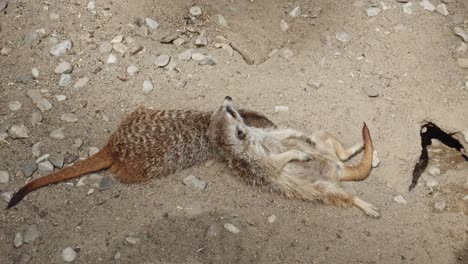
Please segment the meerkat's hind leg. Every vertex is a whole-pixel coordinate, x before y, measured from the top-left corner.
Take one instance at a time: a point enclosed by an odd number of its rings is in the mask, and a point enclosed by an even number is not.
[[[357,197],[354,197],[354,205],[360,209],[366,214],[371,217],[375,218],[379,218],[380,217],[380,213],[378,208],[369,203],[368,203]]]
[[[302,162],[311,160],[313,156],[305,152],[300,151],[300,150],[293,149],[281,153],[275,154],[271,154],[270,157],[272,159],[276,162],[279,163],[279,167],[282,168],[288,163],[292,161],[298,161]]]
[[[309,143],[311,142],[311,139],[305,134],[299,131],[292,129],[286,128],[288,129],[278,129],[270,131],[269,130],[269,135],[274,137],[278,140],[281,141],[293,138],[296,138],[305,141]]]
[[[349,159],[357,153],[363,149],[364,145],[362,142],[356,144],[351,147],[346,149],[343,145],[337,138],[330,134],[326,132],[325,132],[318,136],[324,141],[332,148],[336,155],[341,161],[345,161]]]

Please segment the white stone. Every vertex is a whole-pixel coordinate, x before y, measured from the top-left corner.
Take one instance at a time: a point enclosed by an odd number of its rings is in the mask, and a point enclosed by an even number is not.
[[[139,68],[138,67],[134,65],[131,65],[127,67],[127,73],[131,76],[138,74],[139,70]]]
[[[199,61],[203,60],[206,56],[201,53],[197,52],[196,53],[192,53],[192,57],[191,55],[192,60]]]
[[[88,156],[91,156],[99,152],[99,148],[95,147],[90,147],[89,150],[88,154],[90,155]]]
[[[289,26],[287,22],[283,20],[281,20],[280,23],[280,27],[281,31],[286,32],[289,28]]]
[[[40,141],[36,143],[32,146],[32,153],[34,157],[38,157],[41,155],[41,151],[40,148],[42,144],[42,142]]]
[[[0,55],[4,56],[8,56],[12,51],[12,49],[7,47],[3,47],[0,52]]]
[[[285,59],[289,61],[292,57],[294,55],[292,51],[288,48],[286,47],[284,47],[279,50],[279,55],[280,57]]]
[[[346,32],[337,32],[335,36],[338,41],[339,39],[339,41],[344,43],[349,42],[350,38],[349,34]]]
[[[59,128],[61,129],[57,129],[53,131],[49,134],[49,138],[50,137],[57,140],[62,140],[66,138],[63,131],[64,131],[64,128]]]
[[[236,234],[240,232],[240,229],[233,225],[234,224],[227,223],[225,225],[224,223],[224,228],[228,231],[234,234]]]
[[[437,5],[436,9],[438,13],[443,15],[445,16],[449,15],[449,12],[445,4],[440,4],[438,5]]]
[[[41,112],[44,112],[49,110],[52,109],[52,104],[47,99],[43,98],[39,100],[36,105]]]
[[[226,20],[223,15],[218,14],[217,16],[217,20],[218,24],[224,27],[227,27],[228,25],[228,24]]]
[[[9,203],[13,195],[13,192],[11,191],[7,192],[4,192],[0,194],[0,198],[1,196],[3,200],[7,203]]]
[[[157,21],[151,18],[146,18],[145,21],[146,26],[150,27],[148,28],[155,30],[153,29],[158,29],[160,25]]]
[[[464,69],[468,69],[468,58],[459,58],[458,57],[457,62],[459,66],[460,67]]]
[[[70,247],[66,247],[62,252],[62,259],[66,262],[70,262],[74,261],[77,255],[76,251]]]
[[[4,184],[9,182],[9,176],[8,172],[4,171],[0,171],[0,184]]]
[[[289,14],[290,16],[294,18],[298,17],[301,13],[301,10],[300,6],[295,7],[291,12],[290,10]]]
[[[143,92],[147,93],[151,92],[154,88],[154,86],[151,80],[148,79],[143,81]]]
[[[71,84],[72,83],[72,79],[73,79],[71,75],[69,74],[61,74],[59,80],[58,85],[62,87],[65,87]]]
[[[21,109],[22,105],[19,101],[10,101],[8,104],[9,109],[12,111],[17,111]]]
[[[125,53],[127,50],[127,48],[124,44],[120,43],[116,43],[112,46],[113,48],[113,50],[119,53]]]
[[[205,190],[207,186],[207,182],[203,181],[192,175],[189,175],[189,176],[183,179],[183,183],[191,188],[195,190]]]
[[[193,49],[189,49],[179,54],[178,57],[179,60],[187,61],[191,59],[193,51]]]
[[[372,8],[368,8],[366,11],[366,12],[368,16],[368,17],[372,17],[376,16],[381,12],[380,8],[374,7],[370,7]]]
[[[163,55],[159,55],[156,59],[154,63],[157,67],[164,67],[168,65],[170,61],[170,56],[165,54],[161,54]]]
[[[50,13],[49,16],[49,18],[52,20],[58,20],[60,17],[60,15],[56,13],[52,12],[54,13]]]
[[[432,12],[433,11],[437,8],[428,0],[423,0],[420,2],[420,6],[424,8],[423,9],[427,10]]]
[[[48,161],[45,161],[38,164],[38,170],[44,172],[52,172],[54,168],[53,164],[52,163]]]
[[[73,47],[73,44],[71,40],[66,40],[59,43],[52,47],[51,51],[50,49],[50,54],[54,56],[61,56],[63,55]]]
[[[17,249],[18,248],[23,245],[23,234],[19,232],[15,234],[14,241],[14,245]]]
[[[95,8],[95,2],[93,1],[89,1],[87,5],[87,9],[90,10],[94,10]]]
[[[379,160],[378,154],[376,150],[375,149],[373,153],[372,168],[374,168],[378,167],[380,163],[380,158]]]
[[[455,28],[454,26],[453,33],[456,35],[462,38],[465,43],[468,42],[468,33],[466,33],[464,29],[460,27],[456,26]]]
[[[399,195],[397,197],[396,195],[393,199],[394,201],[400,204],[405,204],[406,206],[407,202],[404,198],[403,196]]]
[[[439,201],[435,203],[434,206],[435,209],[441,211],[445,209],[446,207],[446,202],[444,201]]]
[[[119,35],[115,36],[110,42],[113,44],[120,43],[123,41],[124,37],[123,35]]]
[[[64,95],[56,95],[55,97],[57,101],[64,101],[68,98]]]
[[[189,10],[189,12],[192,16],[197,17],[201,15],[202,15],[202,9],[198,6],[192,6]]]
[[[271,215],[268,217],[267,218],[268,223],[272,224],[273,223],[276,221],[277,217],[275,215]]]
[[[50,157],[50,154],[45,154],[39,157],[35,160],[36,163],[40,163],[46,160]]]
[[[107,64],[113,64],[117,62],[117,57],[113,54],[109,54],[109,55],[106,61]]]
[[[26,229],[23,236],[23,242],[27,244],[29,244],[33,242],[38,238],[39,238],[40,234],[39,229],[38,231],[37,225],[31,225],[26,228]]]
[[[21,124],[19,125],[14,125],[8,130],[8,134],[11,138],[18,139],[25,138],[29,138],[28,130],[25,125]]]
[[[78,119],[77,115],[76,115],[72,113],[64,113],[61,117],[60,119],[63,121],[71,123],[77,122],[78,120]]]
[[[110,53],[112,50],[112,45],[110,43],[106,42],[102,43],[99,47],[99,52],[102,53]]]
[[[87,76],[80,78],[74,83],[73,88],[78,89],[85,87],[89,81],[90,80],[89,77],[85,77]]]
[[[126,237],[126,241],[128,244],[135,245],[139,243],[140,241],[140,239],[138,238],[130,237]]]
[[[58,74],[71,73],[73,69],[72,65],[68,62],[67,61],[63,61],[59,63],[54,70],[55,73]]]
[[[38,69],[34,67],[35,68],[32,68],[31,72],[34,79],[38,79],[39,75],[39,71]]]
[[[274,112],[277,113],[281,112],[285,112],[289,111],[289,107],[287,106],[275,106],[274,108]]]
[[[408,2],[407,4],[406,2],[403,6],[403,10],[405,14],[406,13],[410,15],[412,14],[412,2]]]

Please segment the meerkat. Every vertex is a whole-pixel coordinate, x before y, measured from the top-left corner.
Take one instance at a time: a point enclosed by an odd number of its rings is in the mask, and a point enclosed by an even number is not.
[[[140,107],[128,115],[109,139],[106,145],[97,153],[82,161],[46,176],[33,180],[17,191],[10,200],[7,208],[11,208],[17,204],[29,193],[44,186],[79,177],[84,174],[109,169],[121,183],[134,183],[143,182],[155,177],[165,176],[174,173],[179,170],[187,168],[218,156],[209,142],[207,136],[207,131],[212,112],[181,110],[156,110]],[[275,127],[275,124],[262,114],[243,109],[240,113],[248,124],[258,127]]]
[[[208,137],[212,145],[218,147],[218,153],[222,154],[245,181],[256,186],[265,187],[271,191],[278,192],[290,198],[297,198],[305,200],[318,200],[328,204],[343,207],[355,206],[371,217],[379,217],[380,213],[376,207],[347,192],[341,185],[341,181],[357,181],[366,179],[370,174],[373,155],[373,146],[369,131],[365,123],[362,131],[364,144],[359,143],[346,150],[337,139],[327,132],[317,132],[308,138],[304,133],[291,129],[263,128],[250,127],[235,108],[230,97],[226,97],[222,105],[212,115],[208,132]],[[345,161],[364,148],[364,154],[360,164],[354,167],[345,165]]]

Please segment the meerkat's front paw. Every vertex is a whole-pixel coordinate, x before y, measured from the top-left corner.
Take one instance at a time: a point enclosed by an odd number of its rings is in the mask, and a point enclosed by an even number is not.
[[[303,162],[305,162],[309,161],[313,159],[313,155],[303,152],[299,155],[299,160]]]

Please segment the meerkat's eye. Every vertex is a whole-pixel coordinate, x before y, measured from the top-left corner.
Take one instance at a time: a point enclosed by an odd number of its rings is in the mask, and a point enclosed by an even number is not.
[[[246,138],[246,135],[241,129],[237,128],[236,135],[238,139],[243,140]]]

